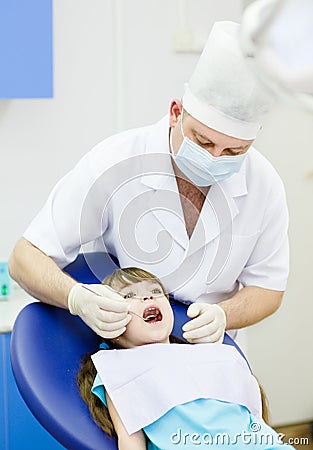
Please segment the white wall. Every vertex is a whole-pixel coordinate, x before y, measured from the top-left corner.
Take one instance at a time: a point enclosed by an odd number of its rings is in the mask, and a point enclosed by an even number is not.
[[[0,101],[0,158],[1,175],[0,256],[8,257],[14,244],[44,201],[55,182],[72,167],[75,162],[97,142],[122,129],[151,123],[166,113],[171,98],[183,94],[183,83],[187,81],[198,58],[198,54],[178,54],[173,51],[173,35],[178,26],[185,21],[188,28],[202,30],[207,34],[215,20],[240,20],[241,8],[239,0],[133,0],[129,1],[117,0],[54,0],[54,33],[55,97],[49,100],[22,100]],[[311,118],[302,113],[281,108],[273,112],[258,140],[259,147],[275,165],[286,182],[291,213],[292,272],[284,306],[275,316],[247,330],[249,355],[254,369],[268,393],[275,423],[294,422],[313,417],[312,396],[312,362],[309,354],[312,350],[312,331],[310,327],[312,312],[310,276],[311,270],[309,259],[313,251],[310,233],[312,226],[312,179],[304,179],[305,169],[313,169],[310,145],[312,138]],[[185,5],[185,20],[181,11]]]
[[[280,103],[268,116],[255,144],[274,165],[280,174],[285,184],[290,214],[290,241],[291,261],[289,282],[282,306],[276,314],[264,321],[246,329],[247,353],[251,363],[270,400],[273,423],[278,424],[313,420],[313,383],[313,329],[312,324],[313,310],[312,277],[313,271],[311,262],[313,250],[313,154],[312,150],[313,132],[313,112],[304,111],[290,103]],[[243,7],[250,5],[254,0],[243,0]]]
[[[8,256],[13,245],[42,204],[52,187],[90,147],[114,131],[112,112],[114,105],[112,92],[113,78],[112,63],[112,35],[111,2],[96,0],[91,2],[81,1],[54,1],[54,38],[55,94],[54,99],[38,100],[16,100],[0,101],[0,145],[2,174],[0,178],[1,194],[1,215],[0,224],[1,230],[0,255]]]
[[[288,201],[290,217],[290,240],[291,262],[289,281],[283,304],[278,313],[264,321],[247,329],[248,355],[253,367],[269,398],[274,423],[280,424],[313,420],[313,357],[313,329],[312,325],[313,309],[312,279],[313,273],[312,261],[313,247],[313,154],[312,150],[313,134],[313,115],[290,106],[275,107],[267,118],[256,145],[272,162],[284,180]]]
[[[113,133],[126,128],[148,124],[161,118],[167,111],[171,98],[183,94],[183,83],[187,80],[198,58],[198,54],[175,54],[172,50],[173,34],[179,22],[178,15],[179,6],[186,4],[186,24],[192,28],[198,27],[208,34],[214,21],[224,19],[239,20],[241,11],[240,0],[231,1],[197,0],[191,2],[184,0],[133,0],[129,1],[117,0],[66,0],[54,0],[54,52],[55,94],[53,99],[43,100],[0,100],[0,165],[2,169],[0,177],[1,201],[0,230],[0,257],[8,257],[14,244],[43,203],[56,181],[69,170],[78,159],[96,143]]]

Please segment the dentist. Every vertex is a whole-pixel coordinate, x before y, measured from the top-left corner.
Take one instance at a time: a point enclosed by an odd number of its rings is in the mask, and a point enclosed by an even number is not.
[[[92,242],[94,250],[107,251],[116,256],[121,267],[133,266],[143,268],[159,277],[169,292],[189,305],[188,314],[191,320],[184,325],[184,337],[192,343],[221,342],[226,328],[234,338],[236,330],[258,322],[276,311],[281,303],[288,276],[288,214],[283,183],[274,168],[252,145],[270,101],[247,67],[238,45],[239,24],[231,22],[220,22],[215,24],[181,101],[173,99],[167,116],[154,125],[124,132],[104,140],[82,158],[73,170],[57,183],[44,206],[17,243],[9,261],[10,275],[29,293],[44,302],[69,309],[72,314],[78,315],[100,336],[111,339],[121,335],[130,319],[124,297],[106,286],[96,285],[91,287],[101,295],[93,295],[61,270],[74,260],[84,244]]]

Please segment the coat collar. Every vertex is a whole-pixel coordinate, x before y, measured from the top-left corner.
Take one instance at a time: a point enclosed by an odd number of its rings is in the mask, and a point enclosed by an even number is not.
[[[191,255],[223,233],[231,229],[231,224],[239,212],[235,199],[237,197],[247,195],[246,170],[248,155],[240,171],[224,181],[211,187],[205,201],[190,241],[187,234],[185,223],[169,149],[169,116],[167,115],[151,127],[146,140],[142,170],[141,183],[147,187],[152,189],[150,201],[151,211],[173,239],[181,245],[188,255]]]

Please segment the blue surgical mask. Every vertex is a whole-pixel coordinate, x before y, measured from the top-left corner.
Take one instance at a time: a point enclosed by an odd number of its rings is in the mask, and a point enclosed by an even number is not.
[[[228,178],[239,171],[246,157],[247,153],[234,156],[224,156],[214,157],[207,151],[187,137],[184,134],[182,126],[182,116],[181,119],[181,130],[184,139],[176,156],[173,154],[172,141],[172,131],[170,137],[170,142],[171,152],[175,162],[178,167],[191,181],[195,186],[209,186]]]

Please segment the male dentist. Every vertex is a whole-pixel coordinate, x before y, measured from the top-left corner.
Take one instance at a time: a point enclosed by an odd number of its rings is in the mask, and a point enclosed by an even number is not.
[[[175,99],[171,101],[168,115],[153,125],[120,133],[101,142],[81,159],[73,169],[57,183],[43,207],[16,245],[9,262],[10,275],[29,293],[44,302],[69,309],[72,314],[79,315],[96,333],[105,338],[115,338],[123,333],[129,320],[138,320],[128,314],[127,303],[119,293],[101,285],[88,286],[100,294],[95,296],[61,270],[76,258],[83,244],[92,242],[95,250],[107,251],[116,256],[121,267],[141,267],[160,277],[169,292],[182,301],[192,301],[188,309],[190,320],[183,328],[185,337],[190,343],[221,342],[226,329],[234,336],[237,329],[256,323],[276,311],[281,303],[288,276],[288,214],[283,183],[273,167],[252,145],[261,126],[262,117],[269,107],[269,100],[247,67],[238,45],[239,24],[231,22],[217,22],[213,27],[203,52],[185,90],[182,101]],[[153,302],[153,293],[150,298],[137,299],[143,303]]]

